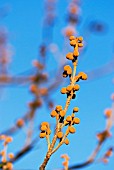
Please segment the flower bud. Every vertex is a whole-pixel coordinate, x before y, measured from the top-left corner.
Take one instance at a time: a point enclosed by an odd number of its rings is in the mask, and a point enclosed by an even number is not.
[[[41,131],[46,131],[47,130],[47,126],[46,125],[42,125],[40,128]]]
[[[73,89],[74,91],[78,91],[80,88],[81,87],[77,84],[75,85],[74,85]]]
[[[69,52],[66,56],[67,59],[72,60],[74,59],[73,55],[74,54],[70,52],[70,54]]]
[[[78,43],[78,47],[83,47],[83,43]]]
[[[71,46],[75,46],[76,44],[76,40],[71,40],[70,43]]]
[[[67,122],[71,122],[72,121],[72,117],[71,116],[67,116],[66,119]]]
[[[59,139],[63,137],[63,131],[62,133],[61,131],[57,133],[57,136]]]
[[[79,110],[79,108],[78,107],[74,107],[73,112],[78,112]]]
[[[81,43],[83,41],[83,37],[79,36],[81,37],[78,37],[78,39]]]
[[[75,36],[70,36],[69,40],[72,41],[70,40],[75,40]]]
[[[51,113],[51,117],[55,117],[57,114],[57,113],[54,109]]]
[[[68,85],[66,89],[66,90],[70,92],[73,88],[73,86],[72,85]]]
[[[69,143],[69,141],[67,137],[64,142],[67,146]]]
[[[64,117],[66,113],[65,110],[60,111],[60,114],[58,114],[62,117]]]
[[[75,124],[79,124],[80,123],[80,119],[76,117],[76,118],[73,119],[73,123]]]
[[[55,110],[59,112],[62,110],[62,106],[60,105],[56,106],[56,109]]]
[[[46,136],[46,132],[41,132],[39,136],[41,138],[47,137]]]
[[[69,126],[69,132],[73,134],[74,132],[75,134],[76,130],[72,125],[70,128]]]
[[[67,92],[66,87],[63,87],[61,90],[61,92],[62,94],[66,94]]]

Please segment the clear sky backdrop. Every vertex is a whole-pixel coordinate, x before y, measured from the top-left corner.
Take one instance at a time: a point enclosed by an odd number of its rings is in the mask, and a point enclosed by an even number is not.
[[[111,74],[108,74],[99,78],[96,78],[90,81],[80,83],[81,88],[78,94],[77,100],[73,101],[71,107],[75,106],[75,105],[79,106],[80,110],[78,114],[81,120],[80,126],[77,126],[77,132],[75,135],[71,135],[69,139],[71,141],[69,146],[62,146],[52,157],[46,169],[55,169],[60,167],[63,160],[59,157],[63,153],[68,153],[70,160],[70,165],[82,162],[86,160],[92,151],[95,147],[97,142],[96,137],[96,133],[103,130],[105,126],[105,119],[103,115],[104,109],[111,106],[111,102],[110,97],[114,90],[114,84],[111,82],[114,77],[113,71]],[[14,52],[12,58],[12,62],[10,66],[10,73],[15,74],[15,75],[28,69],[32,67],[31,61],[38,57],[38,47],[42,40],[42,17],[44,14],[44,0],[0,0],[0,7],[5,6],[9,7],[9,11],[7,16],[0,20],[0,24],[5,26],[9,33],[9,43],[13,46]],[[102,67],[109,62],[113,58],[114,48],[114,0],[105,1],[107,0],[83,0],[81,6],[81,22],[78,28],[79,35],[84,35],[86,27],[90,21],[96,20],[101,22],[106,23],[107,29],[106,34],[99,34],[91,33],[91,35],[86,38],[87,47],[87,51],[79,62],[78,68],[82,71],[89,72],[97,68]],[[1,131],[12,125],[17,118],[26,113],[27,109],[27,103],[32,98],[29,92],[28,87],[17,86],[15,87],[9,87],[4,89],[1,100],[0,111],[0,127]],[[24,157],[19,161],[15,163],[15,169],[23,170],[36,169],[41,163],[46,152],[47,146],[45,140],[39,142],[36,148],[29,154]],[[60,48],[63,41],[63,37],[61,33],[61,29],[66,26],[65,18],[68,1],[64,0],[57,0],[57,21],[54,28],[54,36],[53,43],[57,43]],[[108,165],[100,164],[94,164],[85,168],[87,170],[112,170],[114,167],[114,157],[112,157]],[[21,141],[24,139],[25,133],[16,135],[18,141],[14,142],[8,150],[16,150],[22,145]],[[46,108],[38,111],[40,115],[37,119],[38,123],[45,119],[45,118],[51,122],[54,122],[49,116],[49,110],[47,114]],[[56,104],[64,104],[65,97],[61,96],[59,92],[60,88],[54,93],[53,98]],[[102,155],[110,145],[114,143],[114,138],[111,138],[103,147],[101,154]],[[105,72],[108,72],[109,66],[105,67]],[[53,64],[53,60],[50,59],[50,65]],[[112,133],[114,134],[114,129],[112,129]],[[95,76],[97,77],[100,72]]]

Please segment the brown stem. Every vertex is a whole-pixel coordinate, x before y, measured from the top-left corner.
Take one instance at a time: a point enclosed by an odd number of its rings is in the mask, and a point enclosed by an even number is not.
[[[69,132],[68,127],[66,131],[66,132],[63,138],[62,139],[62,140],[58,145],[52,152],[52,154],[58,150],[60,146],[64,143],[65,138],[68,136]]]
[[[57,120],[55,134],[51,144],[46,155],[44,160],[39,169],[42,170],[44,170],[52,154],[62,145],[63,141],[58,146],[55,150],[53,150],[57,139],[57,135],[58,133],[61,129],[63,124],[58,122]],[[74,79],[76,72],[77,60],[72,64],[74,65],[73,72],[70,84],[73,85],[74,85],[75,81]],[[66,113],[70,104],[71,98],[72,100],[73,92],[72,90],[71,96],[70,94],[66,101],[66,102],[64,109]],[[64,139],[67,135],[67,132],[66,135],[65,134]]]
[[[44,170],[52,154],[52,151],[56,142],[57,138],[57,134],[59,130],[59,129],[58,125],[60,124],[57,124],[55,134],[51,144],[47,153],[44,160],[39,169],[42,170]]]

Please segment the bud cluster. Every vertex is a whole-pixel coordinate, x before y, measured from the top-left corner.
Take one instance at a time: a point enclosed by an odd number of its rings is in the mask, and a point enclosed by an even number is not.
[[[52,141],[50,144],[49,136],[51,132],[50,128],[49,127],[49,123],[45,122],[44,121],[41,125],[40,131],[41,130],[40,134],[40,138],[42,138],[46,137],[48,145],[48,151],[46,155],[46,158],[40,168],[44,168],[45,164],[49,159],[49,155],[52,155],[61,145],[65,143],[67,146],[69,143],[69,139],[66,137],[70,134],[74,134],[76,131],[76,130],[74,126],[75,124],[79,124],[80,123],[80,119],[77,117],[75,117],[75,113],[79,111],[79,108],[75,106],[71,114],[71,115],[66,116],[68,108],[72,99],[75,99],[76,95],[76,93],[80,88],[80,86],[75,82],[78,82],[80,79],[85,80],[87,79],[87,75],[83,72],[81,72],[76,75],[76,69],[79,53],[79,52],[78,48],[83,47],[82,40],[83,42],[83,38],[82,37],[78,37],[70,36],[70,45],[74,47],[74,51],[67,54],[66,57],[68,60],[72,60],[73,67],[72,69],[70,65],[65,65],[63,69],[63,76],[64,78],[69,77],[70,81],[70,83],[67,87],[63,87],[60,92],[63,94],[67,94],[66,103],[64,109],[61,105],[57,105],[55,109],[53,110],[52,110],[51,114],[50,114],[52,118],[56,118],[56,124],[55,133]],[[59,140],[59,142],[57,146],[55,148],[55,145],[58,138]],[[66,125],[66,129],[64,133],[63,128],[64,127],[65,127]]]

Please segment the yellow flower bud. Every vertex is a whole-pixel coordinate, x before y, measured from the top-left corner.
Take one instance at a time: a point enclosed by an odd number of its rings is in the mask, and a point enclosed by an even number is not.
[[[56,106],[56,111],[60,112],[62,110],[62,106],[61,105],[57,105],[59,106]]]
[[[24,120],[22,119],[18,119],[16,123],[16,124],[20,129],[23,125],[24,127]]]
[[[87,74],[83,72],[80,72],[79,75],[82,80],[87,80]]]
[[[64,66],[64,71],[66,71],[68,75],[72,74],[72,69],[69,65],[65,65],[67,66]],[[65,73],[64,72],[64,74],[65,74]]]
[[[79,124],[80,123],[80,119],[76,117],[76,118],[73,119],[73,123],[75,124]]]
[[[78,47],[83,47],[83,43],[78,43]]]
[[[42,121],[41,126],[46,125],[44,126],[49,127],[49,123],[47,122],[43,122]]]
[[[47,137],[46,136],[46,132],[41,132],[39,136],[41,138]]]
[[[57,113],[54,109],[51,113],[51,117],[55,117],[57,114]]]
[[[74,132],[75,134],[76,130],[72,125],[70,128],[69,126],[69,132],[73,134]]]
[[[9,143],[13,141],[13,138],[9,136],[7,136],[5,140],[6,143]]]
[[[72,41],[70,40],[75,40],[75,36],[70,36],[69,40]]]
[[[6,166],[7,168],[5,169],[12,170],[13,168],[13,164],[11,162],[7,162]]]
[[[3,149],[0,153],[1,156],[3,157],[5,155],[5,151]]]
[[[65,110],[61,110],[63,111],[60,111],[60,116],[63,117],[64,117],[66,113]]]
[[[72,85],[68,85],[66,89],[67,91],[71,91],[73,88],[73,86]]]
[[[69,143],[69,141],[67,137],[64,142],[67,146]]]
[[[105,154],[105,157],[111,157],[113,153],[113,149],[109,149]]]
[[[62,138],[63,136],[63,132],[58,132],[57,135],[58,138]]]
[[[33,93],[36,93],[37,91],[37,86],[34,84],[33,83],[30,87],[30,91]]]
[[[40,128],[41,131],[43,131],[47,130],[47,126],[46,125],[42,125]]]
[[[78,37],[78,40],[82,42],[83,41],[83,37],[79,36],[81,37]]]
[[[70,54],[69,52],[66,56],[67,59],[72,60],[74,59],[73,55],[74,54],[70,52]]]
[[[110,109],[106,109],[104,113],[107,118],[111,117],[112,113],[112,110]]]
[[[71,40],[70,43],[71,46],[75,46],[76,44],[76,40]]]
[[[72,74],[72,68],[70,68],[67,70],[67,74],[70,75]]]
[[[70,65],[65,65],[64,67],[64,71],[67,71],[70,67],[71,69]]]
[[[66,94],[67,92],[66,87],[63,87],[61,90],[61,92],[62,94]]]
[[[72,117],[71,116],[67,116],[66,119],[67,122],[71,122],[72,121]]]
[[[8,156],[11,160],[12,159],[14,158],[14,154],[13,153],[9,153]]]
[[[81,87],[77,84],[75,85],[74,85],[73,89],[74,91],[78,91],[80,88]]]
[[[78,107],[74,107],[73,112],[78,112],[79,110],[79,108]]]

